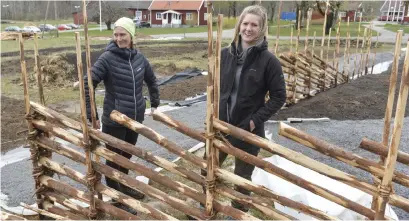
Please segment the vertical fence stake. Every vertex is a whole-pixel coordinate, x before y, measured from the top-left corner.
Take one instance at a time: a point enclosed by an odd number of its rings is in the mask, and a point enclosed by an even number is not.
[[[338,19],[337,34],[336,34],[337,39],[336,50],[336,56],[334,58],[335,63],[334,64],[334,68],[336,69],[335,80],[335,88],[338,84],[338,82],[339,64],[338,60],[340,52],[340,30],[341,20],[341,16],[339,16]]]
[[[34,33],[34,45],[35,63],[35,69],[37,82],[40,101],[41,105],[45,105],[45,101],[44,97],[42,79],[42,72],[40,63],[40,59],[38,49],[38,37],[37,33]]]
[[[395,95],[397,79],[398,69],[400,57],[401,48],[401,44],[403,32],[402,30],[399,30],[396,36],[395,43],[394,57],[392,65],[391,73],[389,83],[389,87],[388,98],[385,112],[384,123],[383,133],[382,140],[382,144],[388,148],[389,143],[389,139],[391,123],[392,116],[393,106],[395,99]],[[378,202],[378,197],[373,197],[371,209],[375,210]],[[375,184],[379,185],[382,178],[381,177],[373,176],[374,185]],[[380,159],[380,164],[385,164],[385,157],[381,156]]]
[[[379,194],[377,204],[375,211],[376,211],[375,218],[376,220],[385,219],[384,217],[386,204],[388,202],[389,196],[392,190],[391,183],[393,175],[396,165],[396,161],[399,148],[403,124],[403,120],[406,108],[408,98],[409,86],[409,42],[408,42],[406,50],[405,60],[404,64],[401,78],[401,82],[395,115],[394,126],[389,147],[388,155],[385,162],[385,172],[381,182],[378,188]]]
[[[374,48],[374,53],[373,57],[372,62],[371,74],[373,74],[373,70],[375,65],[376,55],[377,50],[376,50],[378,46],[379,34],[378,32],[377,34],[377,38]]]
[[[80,96],[81,118],[83,138],[85,153],[86,157],[87,175],[87,183],[88,189],[90,193],[90,197],[89,218],[95,219],[97,215],[95,200],[95,179],[96,174],[92,167],[92,163],[91,146],[90,139],[88,131],[87,117],[86,108],[85,94],[84,81],[82,71],[83,69],[81,51],[80,36],[79,32],[75,32],[76,48],[77,62],[77,66],[79,82]]]
[[[324,17],[323,30],[321,41],[320,60],[324,60],[323,57],[323,50],[325,43],[325,32],[327,20],[327,16],[329,8],[329,0],[327,0],[326,3],[326,9]]]
[[[308,49],[308,42],[309,28],[311,17],[311,12],[313,12],[309,9],[308,8],[307,17],[307,26],[306,31],[305,42],[304,51],[306,52]]]
[[[277,29],[275,46],[274,54],[276,55],[278,50],[279,41],[280,33],[280,26],[281,12],[282,4],[282,0],[281,0],[279,5],[278,12],[277,27],[276,31]]]
[[[355,52],[354,67],[352,77],[353,80],[354,78],[355,72],[357,69],[356,70],[357,65],[358,55],[359,42],[361,29],[361,25],[362,15],[359,20],[358,30],[358,34],[356,42],[356,48]],[[359,73],[359,72],[355,74],[357,74],[357,78],[359,78]]]
[[[299,42],[300,38],[299,40],[300,34],[300,28],[301,30],[300,25],[302,15],[301,14],[301,10],[298,11],[299,14],[298,19],[297,30],[297,34],[296,49],[296,53],[298,53],[299,49]]]
[[[213,125],[214,107],[214,77],[214,73],[215,67],[213,51],[213,39],[212,22],[208,23],[208,57],[209,67],[207,85],[206,125],[206,135],[207,133],[206,144],[207,173],[206,180],[206,193],[205,216],[210,218],[214,216],[213,202],[214,198],[215,190],[215,184],[214,163],[216,159],[214,159],[215,154],[214,153],[213,139],[214,133]],[[207,5],[208,21],[212,21],[212,4],[208,0]]]

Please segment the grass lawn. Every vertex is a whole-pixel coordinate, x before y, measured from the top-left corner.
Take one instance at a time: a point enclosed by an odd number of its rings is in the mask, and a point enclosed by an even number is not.
[[[315,25],[310,25],[309,30],[309,36],[312,37],[314,33],[315,30],[316,32],[316,36],[318,37],[322,37],[322,27],[324,27],[320,24],[313,24]],[[349,26],[351,38],[352,37],[356,37],[358,34],[358,28],[359,24],[357,23],[350,23],[350,28]],[[346,37],[347,35],[348,28],[347,27],[347,23],[341,23],[340,32],[340,36],[342,37]],[[286,27],[284,28],[280,28],[280,36],[291,36],[291,29],[290,27]],[[277,28],[272,27],[274,28],[269,28],[269,34],[272,35],[276,35],[277,29]],[[302,28],[300,32],[300,36],[305,36],[306,32],[306,27]],[[332,28],[331,36],[334,37],[336,36],[337,25],[333,30]],[[362,36],[364,32],[365,27],[361,24],[361,31],[360,36]],[[297,30],[293,29],[293,36],[296,37],[297,35]],[[376,31],[372,31],[372,36],[376,36],[377,32]]]
[[[384,27],[385,29],[390,31],[397,32],[399,30],[403,30],[404,35],[405,33],[409,33],[409,25],[392,24],[385,24]]]

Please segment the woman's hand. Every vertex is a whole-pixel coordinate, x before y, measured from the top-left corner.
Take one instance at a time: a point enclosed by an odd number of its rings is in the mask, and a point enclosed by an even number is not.
[[[255,129],[255,125],[253,121],[254,120],[250,120],[250,132],[251,132]]]

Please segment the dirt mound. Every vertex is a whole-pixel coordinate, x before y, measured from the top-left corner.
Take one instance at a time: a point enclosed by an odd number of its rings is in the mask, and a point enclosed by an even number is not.
[[[51,83],[54,85],[64,85],[70,82],[73,82],[76,78],[76,74],[75,65],[68,58],[67,54],[54,54],[41,61],[41,68],[43,79],[46,83]]]
[[[184,98],[195,96],[195,95],[204,93],[206,90],[207,80],[207,76],[198,76],[186,80],[174,82],[175,83],[170,83],[159,87],[160,93],[160,99],[163,100],[178,101],[186,99]],[[144,95],[148,95],[148,91],[146,87],[144,87],[143,92]]]
[[[25,136],[26,138],[27,133],[23,133],[27,128],[24,118],[25,113],[25,109],[23,100],[19,100],[2,96],[1,97],[1,105],[2,109],[1,116],[1,151],[4,152],[11,148],[16,147],[25,143],[26,141]]]
[[[349,83],[344,84],[317,95],[311,98],[303,100],[287,109],[279,111],[278,115],[271,117],[275,120],[285,120],[290,117],[311,118],[326,117],[337,120],[352,120],[375,119],[380,119],[384,118],[385,110],[388,96],[389,86],[390,69],[380,75],[368,75],[360,78]],[[403,60],[401,60],[399,65],[398,82],[396,91],[395,100],[397,99],[400,83],[400,78],[403,65]],[[409,116],[409,102],[406,108],[405,116]]]
[[[160,75],[173,75],[177,72],[182,70],[178,70],[177,67],[174,63],[169,63],[167,64],[152,64],[152,68],[154,72]]]

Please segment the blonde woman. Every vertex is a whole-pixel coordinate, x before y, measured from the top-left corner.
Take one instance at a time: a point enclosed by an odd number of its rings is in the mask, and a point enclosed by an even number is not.
[[[268,50],[268,46],[265,34],[267,26],[267,14],[265,8],[258,5],[246,7],[241,14],[236,25],[234,39],[230,46],[222,50],[221,55],[221,72],[219,116],[221,120],[257,135],[263,137],[265,136],[264,123],[284,105],[286,98],[285,81],[280,63],[276,57]],[[254,166],[246,163],[236,158],[234,173],[250,181]],[[260,148],[229,136],[227,138],[232,145],[248,153],[257,156]],[[249,210],[238,203],[233,201],[232,206],[245,212]],[[220,152],[219,160],[220,166],[227,157],[226,153]],[[236,186],[236,190],[249,196],[250,192],[242,188]],[[265,102],[265,96],[268,91],[270,97],[269,101]]]

